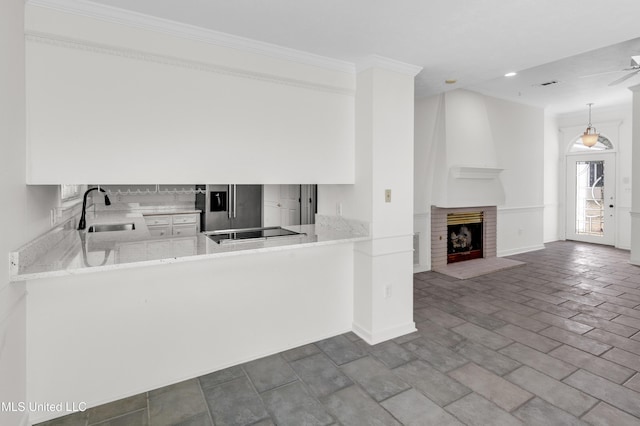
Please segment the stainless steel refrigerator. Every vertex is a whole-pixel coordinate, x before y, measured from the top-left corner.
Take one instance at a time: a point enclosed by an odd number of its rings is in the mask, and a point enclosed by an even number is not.
[[[317,212],[317,185],[313,184],[305,184],[300,186],[300,199],[301,207],[300,220],[300,224],[315,224],[315,215]]]
[[[262,185],[197,185],[197,189],[204,189],[205,193],[196,195],[196,208],[202,211],[201,220],[201,231],[209,231],[262,227],[262,212],[263,196]]]

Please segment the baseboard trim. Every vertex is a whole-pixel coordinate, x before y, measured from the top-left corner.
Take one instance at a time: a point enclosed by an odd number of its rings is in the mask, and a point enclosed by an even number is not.
[[[497,257],[502,257],[514,255],[533,251],[541,250],[545,248],[544,244],[539,245],[525,247],[515,248],[516,249],[502,250],[497,253]]]
[[[370,345],[373,345],[417,331],[414,321],[409,323],[389,328],[373,333],[367,330],[363,327],[354,322],[352,331]]]
[[[550,243],[558,241],[564,241],[564,238],[560,236],[554,236],[556,237],[547,238],[543,240],[543,243],[546,244],[546,243]]]
[[[413,272],[415,273],[426,272],[431,270],[430,267],[429,267],[425,265],[414,265]]]

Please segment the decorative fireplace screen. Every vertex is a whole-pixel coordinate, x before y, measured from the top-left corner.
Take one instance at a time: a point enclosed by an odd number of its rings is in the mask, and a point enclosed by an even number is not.
[[[451,213],[447,214],[447,263],[451,263],[483,257],[483,212],[469,212]]]

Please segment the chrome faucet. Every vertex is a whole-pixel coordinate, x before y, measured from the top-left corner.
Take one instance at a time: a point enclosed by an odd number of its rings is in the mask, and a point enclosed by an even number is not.
[[[81,217],[79,221],[78,230],[82,230],[86,228],[86,205],[87,197],[90,192],[94,190],[98,190],[101,192],[105,193],[104,197],[105,201],[105,205],[109,206],[111,203],[109,198],[104,189],[98,187],[94,187],[87,190],[84,194],[83,199],[83,203]]]

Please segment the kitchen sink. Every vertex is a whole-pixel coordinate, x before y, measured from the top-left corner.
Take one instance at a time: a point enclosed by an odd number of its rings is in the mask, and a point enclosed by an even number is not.
[[[100,224],[92,225],[88,228],[88,232],[100,232],[121,231],[128,231],[135,230],[135,223],[121,223],[119,224]]]

